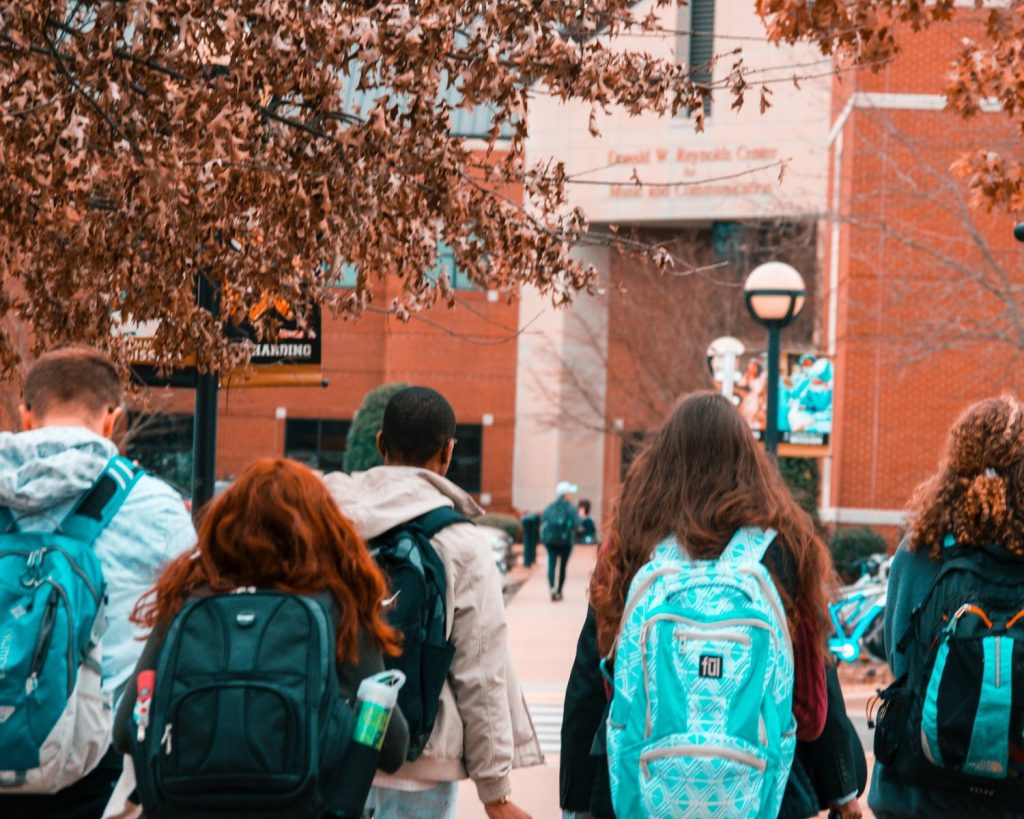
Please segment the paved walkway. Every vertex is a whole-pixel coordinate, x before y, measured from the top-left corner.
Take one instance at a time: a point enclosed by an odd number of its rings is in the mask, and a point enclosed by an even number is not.
[[[561,719],[566,685],[575,655],[576,644],[586,613],[586,587],[594,567],[595,547],[581,546],[574,548],[569,565],[563,601],[551,602],[547,586],[545,549],[539,548],[538,562],[525,582],[508,604],[509,640],[511,654],[547,759],[544,766],[513,771],[513,800],[535,819],[555,819],[561,815],[558,806],[558,772]],[[485,814],[470,783],[462,783],[458,814],[458,819],[482,819]]]
[[[576,642],[586,614],[586,588],[593,570],[596,551],[594,547],[581,546],[573,549],[563,601],[555,603],[550,600],[547,585],[544,547],[539,548],[538,563],[508,604],[509,646],[546,758],[545,766],[513,771],[513,801],[525,810],[535,819],[559,819],[558,795],[559,791],[558,774],[561,719],[566,685],[575,655]],[[457,819],[485,819],[486,815],[471,783],[465,782],[460,789]],[[864,703],[870,686],[853,686],[846,692],[850,714],[859,728],[864,721]],[[862,800],[865,818],[872,816]],[[870,751],[870,739],[864,746]]]

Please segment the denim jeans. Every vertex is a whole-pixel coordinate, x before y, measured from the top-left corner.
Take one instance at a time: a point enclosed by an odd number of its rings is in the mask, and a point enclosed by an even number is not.
[[[407,792],[386,788],[371,787],[367,803],[368,812],[375,819],[454,819],[458,789],[458,782],[443,782],[426,791]]]

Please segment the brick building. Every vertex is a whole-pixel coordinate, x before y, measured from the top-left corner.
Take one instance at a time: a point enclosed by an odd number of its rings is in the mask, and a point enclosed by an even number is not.
[[[1005,391],[1020,392],[1024,335],[1021,331],[1019,287],[1024,279],[1024,253],[1014,241],[1009,217],[972,210],[950,166],[968,149],[1009,146],[1019,154],[1019,138],[993,105],[969,122],[948,111],[942,93],[951,60],[964,37],[983,37],[980,12],[903,39],[904,54],[880,71],[849,74],[834,86],[830,135],[830,222],[822,233],[825,246],[823,324],[825,346],[835,357],[837,376],[832,454],[823,471],[822,516],[831,522],[878,527],[894,540],[915,486],[935,470],[950,425],[962,409],[975,400]]]

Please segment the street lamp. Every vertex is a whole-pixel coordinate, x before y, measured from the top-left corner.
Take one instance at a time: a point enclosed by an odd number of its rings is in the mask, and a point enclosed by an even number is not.
[[[1014,229],[1013,234],[1016,240],[1020,242],[1024,242],[1024,221],[1015,225]]]
[[[806,295],[805,284],[799,272],[790,265],[780,262],[768,262],[757,267],[748,276],[744,285],[744,292],[746,307],[753,318],[768,329],[768,356],[765,388],[767,392],[766,420],[764,434],[765,451],[773,457],[777,454],[778,440],[778,385],[780,365],[780,331],[792,322],[800,312],[804,304]]]

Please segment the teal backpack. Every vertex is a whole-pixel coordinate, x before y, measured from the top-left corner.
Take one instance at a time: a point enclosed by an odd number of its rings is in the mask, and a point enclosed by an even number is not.
[[[792,647],[783,606],[770,574],[761,561],[776,533],[744,528],[735,534],[718,560],[689,560],[673,537],[657,546],[650,562],[638,572],[630,588],[617,643],[608,660],[614,659],[614,690],[608,723],[607,739],[612,800],[617,817],[774,818],[778,813],[794,754],[796,725],[792,712],[794,665]]]
[[[109,747],[112,718],[110,698],[101,692],[101,638],[106,626],[104,607],[106,591],[101,564],[92,545],[124,501],[141,474],[127,459],[115,456],[54,532],[21,532],[12,510],[0,506],[0,794],[27,793],[53,793],[77,781],[93,769]]]

